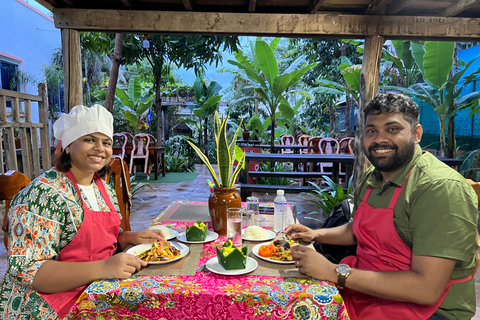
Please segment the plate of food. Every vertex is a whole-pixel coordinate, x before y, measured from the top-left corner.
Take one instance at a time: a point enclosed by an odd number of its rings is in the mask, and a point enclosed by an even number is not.
[[[166,240],[171,240],[177,237],[178,233],[177,231],[173,229],[163,225],[155,225],[157,226],[152,226],[147,229],[158,229],[162,231],[164,235]]]
[[[172,262],[180,259],[187,255],[190,249],[187,246],[177,242],[159,241],[153,243],[147,244],[142,244],[132,247],[125,252],[137,256],[141,259],[145,261],[149,264],[164,264]]]
[[[259,244],[253,247],[251,251],[254,255],[263,260],[274,263],[281,264],[293,264],[294,262],[292,258],[291,252],[289,248],[298,244],[290,239],[285,239],[284,241],[280,240],[276,240],[272,242],[267,242]],[[285,246],[284,242],[289,243]]]
[[[203,243],[210,242],[216,240],[219,236],[216,232],[208,230],[206,237],[204,240],[190,240],[192,241],[187,240],[186,233],[186,232],[179,233],[177,236],[177,240],[178,240],[185,243]]]
[[[272,240],[275,236],[275,232],[263,228],[259,226],[250,226],[242,230],[242,238],[243,240],[254,241],[265,241]]]
[[[207,269],[212,272],[221,275],[240,275],[248,273],[254,271],[258,266],[258,262],[254,259],[250,257],[246,257],[246,264],[244,269],[237,269],[227,270],[222,266],[220,264],[218,260],[218,257],[214,257],[207,261],[206,266]]]

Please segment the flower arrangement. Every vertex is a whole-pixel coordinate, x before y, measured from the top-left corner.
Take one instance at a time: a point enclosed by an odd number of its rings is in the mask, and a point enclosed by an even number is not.
[[[217,110],[214,116],[214,124],[215,140],[217,148],[217,162],[219,175],[217,175],[206,155],[195,145],[189,141],[188,142],[192,147],[200,158],[205,164],[210,172],[216,187],[220,187],[229,188],[233,187],[240,170],[245,167],[245,154],[241,148],[236,145],[237,136],[239,132],[240,126],[237,129],[230,144],[228,144],[227,137],[227,126],[228,116],[220,118]],[[238,161],[237,167],[233,171],[234,160]]]

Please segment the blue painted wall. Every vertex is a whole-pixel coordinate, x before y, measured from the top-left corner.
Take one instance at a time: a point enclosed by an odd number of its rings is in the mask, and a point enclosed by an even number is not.
[[[39,79],[43,79],[42,72],[42,65],[50,64],[54,48],[61,48],[61,37],[60,30],[55,28],[52,18],[49,17],[22,0],[0,0],[0,59],[4,55],[11,56],[23,60],[23,71],[35,74]],[[20,91],[38,95],[37,86],[26,85],[24,90],[23,84]],[[32,109],[32,122],[38,122],[38,111]]]

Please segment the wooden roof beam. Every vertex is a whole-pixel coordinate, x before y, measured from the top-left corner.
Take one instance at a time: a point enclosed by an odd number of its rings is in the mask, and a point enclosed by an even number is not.
[[[122,4],[127,8],[132,8],[132,4],[131,0],[121,0]]]
[[[251,13],[255,12],[256,8],[257,0],[249,0],[248,12],[253,12]]]
[[[480,18],[435,17],[429,16],[386,16],[331,14],[326,13],[310,14],[280,14],[197,12],[152,11],[126,10],[107,10],[67,9],[54,9],[54,15],[55,27],[63,29],[74,29],[82,31],[95,31],[139,33],[186,34],[213,35],[250,35],[286,37],[363,38],[369,36],[380,35],[388,39],[422,40],[480,41]]]
[[[43,6],[50,11],[53,12],[54,8],[58,7],[58,3],[54,0],[51,0],[48,2],[44,0],[34,0],[38,3]]]
[[[319,9],[325,2],[327,0],[314,0],[313,4],[309,7],[308,11],[312,14],[315,14]]]
[[[448,17],[455,16],[460,13],[466,10],[471,6],[475,4],[480,2],[479,0],[459,0],[459,1],[452,3],[452,5],[443,11],[438,14],[440,16],[446,16]]]
[[[187,11],[191,11],[195,10],[192,8],[194,8],[193,4],[191,0],[182,0],[184,6]]]
[[[409,6],[417,0],[395,0],[397,1],[393,1],[387,6],[385,14],[388,15],[394,15],[396,14],[405,8]]]
[[[390,0],[373,0],[368,6],[367,10],[366,10],[365,14],[376,15],[383,15],[385,14],[387,5],[392,1]]]

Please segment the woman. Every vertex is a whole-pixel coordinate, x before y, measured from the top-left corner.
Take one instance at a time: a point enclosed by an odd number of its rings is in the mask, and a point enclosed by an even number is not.
[[[52,319],[63,318],[84,289],[95,279],[113,278],[126,279],[146,264],[137,257],[126,253],[113,254],[122,250],[129,244],[151,243],[157,240],[165,240],[161,230],[144,230],[140,232],[129,232],[119,229],[121,218],[118,208],[118,202],[113,189],[101,179],[109,170],[108,164],[112,154],[113,117],[104,107],[97,105],[90,108],[83,106],[75,106],[69,114],[64,114],[54,123],[54,135],[66,147],[61,155],[55,162],[55,168],[46,172],[32,182],[13,199],[9,213],[10,224],[9,245],[9,266],[3,281],[0,293],[0,313],[3,319]]]

